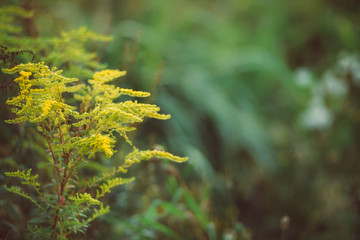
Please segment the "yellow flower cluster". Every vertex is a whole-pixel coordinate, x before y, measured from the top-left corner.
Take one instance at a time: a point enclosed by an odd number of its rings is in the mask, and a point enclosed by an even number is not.
[[[140,151],[139,154],[139,158],[142,159],[147,160],[153,158],[167,159],[172,161],[179,162],[183,162],[188,160],[188,158],[186,157],[182,157],[176,156],[168,152],[156,150],[148,150],[144,151]]]
[[[14,79],[14,81],[19,83],[20,90],[21,90],[20,94],[25,94],[29,93],[29,89],[31,88],[31,84],[29,78],[32,74],[31,72],[20,71],[19,74],[21,75],[18,78]]]
[[[91,140],[90,146],[92,150],[92,154],[89,156],[92,156],[98,151],[104,152],[107,157],[110,158],[113,154],[114,153],[112,147],[113,147],[113,143],[115,143],[115,140],[114,140],[108,135],[97,134],[92,141]]]
[[[126,71],[112,70],[107,69],[102,71],[94,73],[94,83],[103,83],[108,82],[114,80],[114,79],[125,75],[126,73]]]
[[[133,147],[132,143],[126,133],[135,130],[133,123],[142,122],[145,117],[165,120],[170,118],[170,115],[160,114],[160,109],[157,105],[140,103],[136,101],[113,102],[122,95],[126,95],[134,97],[148,97],[151,93],[116,87],[106,83],[126,74],[126,71],[112,70],[104,70],[95,73],[93,77],[89,82],[92,86],[85,87],[83,84],[77,84],[69,85],[79,80],[72,78],[68,78],[61,75],[61,71],[54,68],[51,69],[43,63],[29,63],[25,64],[20,64],[10,69],[2,70],[7,73],[18,73],[21,75],[14,80],[20,84],[20,94],[12,99],[7,101],[7,104],[14,106],[13,111],[19,116],[17,119],[6,121],[10,123],[15,123],[22,122],[27,120],[33,123],[38,123],[43,122],[48,119],[50,123],[59,126],[65,122],[68,117],[72,116],[78,121],[72,125],[75,127],[91,126],[90,131],[82,137],[76,137],[71,144],[82,157],[88,155],[88,158],[92,158],[98,152],[103,152],[109,158],[116,152],[113,148],[116,141],[112,135],[114,133],[119,133]],[[142,160],[147,160],[153,158],[159,158],[166,159],[177,162],[183,162],[188,159],[179,157],[163,151],[139,151],[134,146],[134,151],[127,156],[125,160],[126,167]],[[76,108],[65,103],[62,97],[64,92],[72,92],[79,93],[78,99],[82,101],[84,112],[80,113],[75,110]]]
[[[69,199],[74,201],[78,204],[85,203],[85,202],[90,204],[91,205],[99,205],[100,203],[100,201],[93,198],[92,197],[89,193],[77,193],[76,196],[70,196]]]
[[[19,107],[22,107],[26,105],[26,103],[31,102],[32,98],[29,93],[33,93],[32,92],[33,89],[30,89],[32,85],[31,83],[31,79],[30,81],[29,78],[32,74],[31,72],[19,71],[20,75],[18,78],[14,79],[14,81],[19,83],[20,92],[19,95],[10,100],[7,101],[7,104],[12,105]]]
[[[20,71],[19,74],[23,77],[28,78],[33,74],[30,72]]]
[[[104,183],[100,186],[100,192],[98,189],[96,195],[96,199],[100,199],[99,198],[104,196],[106,193],[110,193],[110,189],[115,187],[119,185],[125,184],[131,182],[135,180],[135,177],[128,178],[124,178],[119,177],[112,179],[111,179]]]
[[[48,72],[50,71],[48,66],[47,66],[43,63],[45,62],[33,63],[29,62],[31,63],[21,64],[20,64],[10,69],[2,69],[2,71],[6,73],[11,74],[18,72],[19,72],[22,77],[28,76],[28,77],[32,75],[31,73],[36,73],[34,76],[41,72]],[[22,73],[22,74],[20,73],[21,71]]]
[[[132,152],[133,153],[128,154],[125,159],[125,163],[131,165],[138,162],[145,160],[148,160],[153,158],[166,159],[176,162],[180,162],[179,163],[187,161],[189,159],[186,157],[179,157],[171,154],[171,153],[163,151],[155,150],[150,150],[140,151],[136,149]]]
[[[150,93],[148,92],[139,91],[135,91],[131,89],[117,88],[117,89],[120,93],[121,94],[130,96],[135,97],[149,97],[150,95]]]
[[[53,100],[49,100],[45,101],[42,108],[43,114],[46,117],[49,113],[53,105],[57,104],[57,102]]]
[[[51,119],[56,125],[60,121],[64,121],[69,114],[76,114],[73,107],[66,104],[62,98],[62,93],[75,91],[82,86],[67,86],[67,84],[77,81],[77,79],[71,78],[67,78],[61,75],[61,71],[56,71],[56,68],[51,69],[42,62],[38,63],[34,63],[20,64],[10,69],[2,69],[6,73],[19,73],[20,76],[13,80],[19,84],[20,91],[18,95],[7,101],[7,104],[15,107],[11,110],[19,116],[17,119],[6,121],[9,123],[16,123],[28,120],[31,122],[36,123],[43,121],[47,118],[51,117]]]
[[[18,170],[15,172],[5,172],[5,175],[9,177],[17,177],[25,181],[22,181],[22,184],[27,184],[32,186],[36,188],[37,187],[41,185],[34,179],[38,178],[38,174],[32,176],[31,173],[32,169],[28,169],[28,171],[27,172]]]

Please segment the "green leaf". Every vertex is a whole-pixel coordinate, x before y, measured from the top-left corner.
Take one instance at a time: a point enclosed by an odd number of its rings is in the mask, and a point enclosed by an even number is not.
[[[204,228],[206,227],[207,219],[206,215],[203,213],[196,201],[188,192],[184,192],[184,198],[186,202],[186,203],[189,208],[194,214],[200,223]]]

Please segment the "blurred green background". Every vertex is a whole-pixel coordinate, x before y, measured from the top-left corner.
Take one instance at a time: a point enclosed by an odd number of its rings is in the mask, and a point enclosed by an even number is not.
[[[147,148],[163,148],[173,153],[190,158],[187,164],[176,165],[154,160],[140,165],[133,172],[137,178],[136,182],[112,192],[108,201],[113,211],[92,225],[85,239],[281,239],[357,239],[360,235],[360,122],[360,61],[359,57],[360,27],[360,5],[357,0],[309,0],[297,1],[275,0],[170,0],[140,0],[0,1],[1,4],[22,6],[35,12],[31,21],[32,30],[24,34],[33,37],[50,37],[84,26],[95,33],[114,36],[110,43],[92,43],[89,47],[90,51],[97,52],[99,61],[112,69],[120,68],[129,72],[120,85],[138,90],[149,91],[153,94],[148,101],[158,104],[164,113],[170,113],[173,117],[166,122],[150,120],[139,127],[139,132],[133,136],[137,145]],[[24,145],[19,139],[31,144],[31,140],[18,130],[15,144],[13,133],[9,130],[2,133],[0,154],[2,171],[10,170],[14,160],[28,168],[39,161],[36,146]],[[3,236],[9,235],[21,239],[23,218],[28,218],[30,210],[10,198],[2,188],[1,193],[0,228]],[[286,214],[290,219],[290,226],[281,228],[280,221]],[[2,109],[2,120],[9,118]],[[1,129],[10,128],[2,122]]]

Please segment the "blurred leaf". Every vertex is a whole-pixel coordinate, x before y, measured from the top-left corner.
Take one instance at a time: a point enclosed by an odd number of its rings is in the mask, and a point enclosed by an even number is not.
[[[189,194],[191,193],[185,192],[184,194],[184,198],[186,202],[186,203],[189,208],[195,215],[197,219],[203,228],[206,228],[207,221],[207,217],[204,214],[200,207],[197,203],[195,199]]]
[[[178,240],[182,239],[181,237],[174,232],[169,228],[162,224],[154,221],[148,220],[150,219],[143,218],[142,220],[141,218],[141,223],[142,223],[146,226],[153,228],[161,232],[172,239],[174,239]]]

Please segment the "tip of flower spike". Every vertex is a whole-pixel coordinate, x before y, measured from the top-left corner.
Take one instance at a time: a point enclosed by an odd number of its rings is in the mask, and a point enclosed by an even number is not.
[[[91,205],[99,205],[100,203],[100,201],[96,199],[93,198],[90,194],[86,193],[77,193],[76,196],[70,196],[69,199],[74,201],[78,204],[84,203],[86,202],[90,204]]]
[[[125,160],[129,162],[138,161],[148,160],[154,158],[165,159],[176,162],[180,163],[184,162],[188,160],[188,157],[182,157],[176,156],[170,153],[165,151],[153,150],[149,150],[141,151],[135,150],[135,151],[128,155]]]
[[[131,89],[117,88],[117,89],[121,94],[130,96],[135,97],[149,97],[151,94],[147,92],[139,91],[135,91]]]
[[[94,78],[95,82],[101,82],[103,83],[111,81],[119,77],[126,75],[126,71],[112,70],[107,69],[102,71],[94,73]]]

